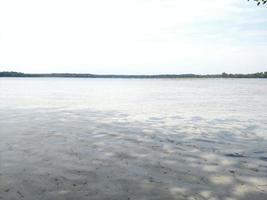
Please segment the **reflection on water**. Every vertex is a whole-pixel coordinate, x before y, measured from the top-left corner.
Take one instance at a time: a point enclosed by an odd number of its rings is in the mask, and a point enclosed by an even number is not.
[[[266,103],[267,80],[257,79],[176,79],[178,80],[168,79],[145,80],[139,79],[60,79],[42,78],[36,79],[26,78],[22,79],[16,78],[0,78],[0,108],[8,109],[13,108],[59,108],[66,109],[87,108],[95,110],[119,111],[132,115],[144,116],[159,115],[158,117],[162,117],[175,114],[179,115],[200,116],[218,118],[224,117],[229,118],[230,116],[251,118],[254,117],[266,117],[267,101]]]
[[[267,80],[249,79],[188,79],[166,80],[110,79],[34,79],[2,78],[0,84],[0,199],[131,199],[252,199],[267,199]]]

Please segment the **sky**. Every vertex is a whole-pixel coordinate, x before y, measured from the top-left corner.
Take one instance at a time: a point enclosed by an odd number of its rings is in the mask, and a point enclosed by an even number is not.
[[[16,71],[28,73],[58,73],[62,72],[73,73],[118,74],[182,74],[187,73],[206,74],[223,73],[251,73],[261,71],[267,71],[267,5],[257,6],[255,2],[243,0],[118,0],[12,0],[0,0],[0,71]]]

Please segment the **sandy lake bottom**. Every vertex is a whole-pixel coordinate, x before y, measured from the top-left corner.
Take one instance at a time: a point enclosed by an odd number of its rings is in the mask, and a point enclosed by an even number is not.
[[[28,200],[71,200],[75,199],[106,200],[205,200],[267,200],[267,139],[266,96],[265,92],[267,82],[252,82],[253,87],[247,87],[248,83],[238,82],[223,82],[220,86],[223,97],[227,93],[230,99],[221,100],[214,92],[205,93],[201,98],[197,98],[201,85],[209,84],[204,81],[197,84],[180,82],[185,87],[183,99],[175,98],[174,93],[169,92],[169,96],[160,92],[163,87],[169,88],[174,82],[157,83],[153,81],[145,87],[143,94],[139,93],[141,86],[133,81],[128,83],[128,88],[121,88],[116,82],[108,86],[117,88],[112,96],[106,89],[101,93],[92,90],[81,97],[71,97],[72,92],[81,87],[79,81],[74,89],[58,96],[57,92],[62,90],[61,86],[49,87],[40,80],[27,80],[35,82],[34,86],[27,86],[29,90],[18,90],[19,84],[3,90],[4,84],[22,81],[6,79],[0,81],[0,123],[0,199],[7,200],[23,199]],[[47,87],[40,95],[36,91],[43,87]],[[108,97],[97,101],[101,95]],[[124,94],[129,94],[125,100]],[[61,80],[66,84],[68,80]],[[235,88],[230,92],[228,88]],[[190,92],[187,88],[193,88]],[[211,88],[207,91],[215,91]],[[237,96],[233,95],[239,92]]]

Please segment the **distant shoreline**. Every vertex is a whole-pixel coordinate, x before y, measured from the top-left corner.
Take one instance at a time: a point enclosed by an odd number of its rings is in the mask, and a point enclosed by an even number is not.
[[[0,78],[3,77],[12,77],[33,78],[40,78],[44,77],[51,78],[137,78],[141,79],[170,78],[267,78],[267,72],[261,72],[249,74],[230,74],[226,73],[218,74],[209,74],[205,75],[191,74],[170,74],[148,75],[102,75],[94,74],[64,73],[55,73],[39,74],[35,74],[16,72],[11,72],[0,72]]]

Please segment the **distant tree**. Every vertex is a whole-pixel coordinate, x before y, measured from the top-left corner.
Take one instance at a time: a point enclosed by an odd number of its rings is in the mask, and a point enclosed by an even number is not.
[[[257,3],[258,7],[260,4],[266,4],[267,2],[267,0],[253,0]],[[251,0],[247,0],[249,1]]]
[[[228,74],[224,72],[223,72],[221,76],[224,78],[228,76]]]

